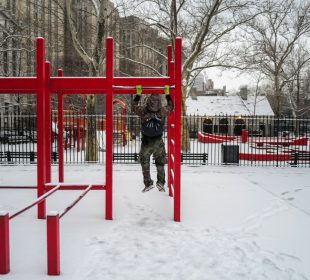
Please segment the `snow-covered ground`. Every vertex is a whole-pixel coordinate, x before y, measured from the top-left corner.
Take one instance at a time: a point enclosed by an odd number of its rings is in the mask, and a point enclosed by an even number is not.
[[[69,212],[61,221],[61,275],[57,279],[66,280],[133,279],[240,280],[264,279],[277,280],[289,280],[310,279],[310,175],[309,168],[225,167],[198,167],[182,166],[182,223],[173,222],[173,208],[172,199],[165,193],[161,193],[154,189],[147,193],[141,193],[142,185],[142,174],[138,165],[123,166],[114,165],[114,221],[104,221],[104,192],[92,191]],[[32,209],[21,216],[11,220],[11,272],[0,279],[31,280],[52,279],[46,273],[46,221],[36,220],[36,209]],[[0,185],[34,185],[36,176],[35,166],[0,166]],[[25,205],[36,197],[36,190],[0,189],[0,210],[7,210],[11,213]],[[66,182],[103,183],[104,166],[94,165],[84,166],[66,166]],[[62,210],[77,197],[80,191],[60,191],[47,200],[47,210]],[[54,167],[54,180],[56,180],[56,167]]]

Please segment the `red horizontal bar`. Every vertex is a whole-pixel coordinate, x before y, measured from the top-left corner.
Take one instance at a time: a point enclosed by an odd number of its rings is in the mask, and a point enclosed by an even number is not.
[[[34,206],[45,200],[45,199],[51,195],[60,188],[60,187],[59,183],[57,186],[53,188],[48,192],[37,198],[34,202],[27,206],[19,210],[10,216],[9,219],[12,219],[19,215],[28,210]]]
[[[89,185],[82,185],[78,186],[74,185],[69,185],[67,186],[59,186],[61,187],[57,190],[83,190]],[[37,186],[0,186],[0,189],[37,189]],[[105,190],[105,185],[92,185],[92,190]],[[52,185],[54,186],[47,186],[46,189],[48,191],[54,188],[57,185]]]
[[[62,94],[69,95],[81,95],[98,94],[106,94],[106,92],[105,90],[85,89],[81,90],[77,89],[71,89],[73,90],[67,89],[63,90],[59,90]],[[56,93],[56,91],[55,91],[51,93]]]
[[[113,80],[113,86],[122,86],[126,87],[127,86],[131,86],[135,87],[137,85],[141,85],[143,89],[143,87],[163,87],[166,85],[170,85],[170,78],[168,77],[161,77],[163,78],[153,77],[115,77]]]
[[[131,89],[125,90],[114,89],[113,92],[115,94],[136,94],[136,90],[135,89]],[[153,89],[146,89],[148,90],[143,90],[142,93],[145,94],[164,94],[164,91],[163,90],[155,89],[151,90]]]
[[[24,93],[35,94],[37,90],[37,85],[36,78],[34,77],[10,77],[2,78],[1,76],[0,81],[0,94],[15,93]]]
[[[71,91],[105,91],[107,87],[106,84],[106,78],[104,77],[51,77],[50,82],[50,88],[51,92],[64,91],[68,90]]]
[[[0,186],[0,189],[37,189],[37,186]]]
[[[63,91],[68,94],[88,94],[92,93],[97,94],[106,92],[107,86],[105,77],[51,77],[49,88],[52,93],[60,91]],[[161,78],[143,77],[117,77],[113,79],[113,85],[121,87],[134,87],[131,89],[115,89],[114,92],[118,94],[135,94],[136,92],[134,88],[137,84],[143,87],[163,87],[170,84],[170,78],[166,77]],[[0,93],[25,93],[34,94],[37,90],[37,84],[36,77],[10,77],[6,78],[0,78]],[[146,89],[142,92],[146,94],[155,93],[162,93],[162,90],[158,89]]]
[[[107,83],[105,77],[51,77],[50,82],[50,88],[51,92],[63,91],[67,93],[83,94],[96,93],[105,93],[107,89]],[[115,89],[114,92],[117,93],[135,93],[135,85],[141,85],[143,89],[143,87],[163,87],[168,84],[169,86],[170,78],[166,77],[162,78],[135,77],[117,77],[113,79],[113,86],[128,87],[134,87],[131,89]],[[157,91],[157,89],[154,90],[148,89],[142,92],[148,93],[152,93]],[[158,92],[162,92],[159,89]]]
[[[71,204],[67,207],[60,213],[59,214],[59,218],[61,218],[71,210],[85,195],[92,189],[92,185],[89,185],[79,197]]]
[[[59,190],[84,190],[90,185],[84,184],[86,185],[72,185],[60,186]],[[91,191],[92,190],[105,190],[106,188],[106,186],[104,185],[92,185]],[[46,190],[49,190],[53,188],[53,186],[49,185],[50,186],[46,186]]]

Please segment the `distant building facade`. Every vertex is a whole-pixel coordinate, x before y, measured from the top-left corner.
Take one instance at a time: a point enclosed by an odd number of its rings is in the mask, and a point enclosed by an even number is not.
[[[0,76],[36,76],[36,51],[35,41],[36,37],[44,37],[46,46],[46,59],[51,61],[52,75],[56,75],[57,69],[62,68],[65,76],[89,76],[89,69],[74,48],[71,34],[69,29],[65,1],[41,0],[5,0],[0,2],[0,41],[4,50],[0,52]],[[157,30],[147,25],[142,19],[132,16],[121,18],[117,9],[110,0],[108,10],[107,27],[105,37],[110,36],[114,38],[114,76],[152,76],[167,75],[166,53],[169,42],[160,35]],[[91,57],[95,38],[94,33],[96,29],[97,20],[91,0],[72,0],[72,10],[79,41]],[[0,95],[0,113],[17,112],[15,113],[35,112],[35,95]],[[65,105],[66,109],[79,108],[83,102],[79,96],[71,96],[66,99]],[[96,97],[96,111],[100,113],[104,112],[105,96]],[[131,95],[118,97],[125,100],[130,107],[131,101]],[[103,75],[105,75],[105,65],[103,65]],[[53,107],[57,104],[56,98]]]
[[[199,73],[193,82],[193,84],[190,90],[190,96],[195,99],[198,96],[224,96],[226,93],[226,86],[225,86],[221,89],[215,89],[214,87],[214,83],[212,79],[208,79],[203,73]]]
[[[2,49],[0,53],[0,76],[36,76],[36,44],[35,39],[38,37],[45,37],[46,59],[53,62],[54,73],[58,67],[63,65],[63,58],[64,54],[63,49],[63,38],[64,32],[63,19],[63,7],[61,2],[46,0],[37,0],[33,1],[27,0],[3,0],[0,4],[0,41]],[[34,113],[36,99],[30,95],[0,95],[0,113],[19,113],[23,112],[30,113]]]
[[[197,96],[193,98],[188,98],[186,102],[186,107],[187,115],[197,121],[190,121],[190,130],[195,136],[200,131],[209,133],[235,135],[240,135],[242,128],[250,127],[252,131],[248,131],[251,135],[258,134],[261,136],[270,135],[272,132],[274,113],[266,96],[256,96],[248,93],[247,87],[243,87],[238,94],[221,96]],[[254,116],[255,121],[252,120]],[[195,117],[200,116],[200,118]]]

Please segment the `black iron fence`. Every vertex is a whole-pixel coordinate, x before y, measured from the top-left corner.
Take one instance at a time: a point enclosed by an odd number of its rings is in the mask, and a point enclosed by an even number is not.
[[[214,165],[229,164],[259,166],[310,166],[310,120],[306,119],[278,118],[267,116],[215,116],[211,117],[190,115],[183,118],[183,142],[182,163],[193,165]],[[73,112],[65,114],[64,121],[64,156],[66,164],[79,164],[88,162],[91,157],[88,143],[90,139],[89,134],[96,138],[95,142],[95,162],[100,163],[105,163],[105,116],[100,114],[89,116]],[[36,136],[36,115],[0,115],[0,163],[7,164],[11,163],[18,164],[35,164],[37,160]],[[140,121],[138,117],[133,115],[120,115],[114,115],[114,163],[139,163],[139,153],[141,140],[140,133]],[[58,162],[58,119],[57,114],[52,114],[52,151],[51,156],[53,164]],[[166,129],[163,138],[166,139]],[[94,130],[92,135],[90,129]]]

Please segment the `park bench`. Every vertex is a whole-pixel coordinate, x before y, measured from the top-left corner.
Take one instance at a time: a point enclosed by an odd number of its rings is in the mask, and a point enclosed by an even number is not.
[[[204,165],[206,165],[208,158],[208,154],[206,153],[181,153],[181,163],[186,163],[184,162],[191,163],[198,163]]]
[[[187,162],[188,163],[197,163],[205,165],[207,162],[208,158],[208,154],[206,153],[194,153],[196,154],[188,153],[182,153],[181,156],[181,163]],[[113,162],[126,163],[139,163],[139,153],[114,153],[113,156]],[[153,162],[154,164],[154,159]]]
[[[30,163],[35,163],[35,159],[37,158],[37,153],[32,151],[31,152],[17,151],[7,151],[3,152],[0,152],[0,156],[1,162],[12,163],[14,163],[14,159],[29,159]],[[58,153],[56,152],[52,152],[51,156],[52,160],[52,162],[57,162],[58,157]]]
[[[299,164],[310,164],[310,151],[292,151],[291,156],[291,161],[288,163],[292,166],[297,166]]]
[[[138,153],[113,153],[113,162],[128,163],[138,163],[139,155]]]

